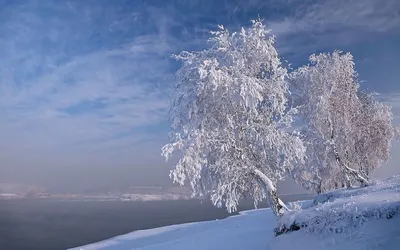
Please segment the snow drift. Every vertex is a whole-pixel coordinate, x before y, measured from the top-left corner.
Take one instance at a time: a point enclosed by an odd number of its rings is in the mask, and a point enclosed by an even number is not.
[[[379,181],[375,184],[364,188],[344,189],[334,191],[319,195],[311,204],[309,203],[300,210],[287,213],[282,217],[278,223],[277,231],[281,231],[284,228],[290,228],[297,227],[296,230],[303,228],[309,231],[326,231],[340,233],[350,231],[369,220],[385,218],[390,219],[394,216],[400,214],[400,176],[396,176],[383,181]]]
[[[288,249],[305,250],[330,250],[341,249],[364,250],[373,249],[396,250],[400,249],[400,176],[396,176],[386,180],[377,182],[369,187],[346,190],[338,190],[318,196],[314,201],[301,202],[302,209],[284,215],[278,223],[278,226],[287,225],[294,223],[309,225],[297,231],[291,232],[275,237],[273,232],[276,225],[276,219],[270,209],[262,209],[243,212],[239,215],[222,220],[176,225],[160,228],[138,231],[89,245],[75,248],[74,250],[159,250],[163,249],[186,250],[219,250],[223,249],[236,250],[248,249],[255,250],[284,250]]]

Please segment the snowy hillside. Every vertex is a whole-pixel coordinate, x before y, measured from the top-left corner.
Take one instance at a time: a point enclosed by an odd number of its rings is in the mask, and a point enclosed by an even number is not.
[[[327,232],[348,232],[368,221],[372,219],[376,219],[385,218],[389,219],[400,214],[400,175],[386,180],[378,182],[374,185],[363,188],[337,190],[317,196],[315,200],[302,209],[286,214],[280,221],[278,227],[289,226],[295,224],[300,226],[304,225],[304,230],[310,231]]]
[[[223,249],[236,250],[248,249],[255,250],[284,250],[289,249],[304,250],[318,249],[325,250],[345,249],[360,250],[375,249],[396,250],[400,249],[400,175],[386,180],[378,182],[371,187],[348,190],[340,190],[320,196],[316,203],[308,202],[303,202],[303,210],[294,212],[284,217],[280,225],[285,223],[317,221],[316,226],[304,228],[300,230],[275,237],[273,231],[276,225],[276,220],[270,209],[263,209],[244,212],[237,216],[233,216],[223,220],[185,224],[134,232],[90,245],[75,248],[74,250],[162,250],[166,249],[183,250],[219,250]],[[341,231],[324,230],[341,228]]]

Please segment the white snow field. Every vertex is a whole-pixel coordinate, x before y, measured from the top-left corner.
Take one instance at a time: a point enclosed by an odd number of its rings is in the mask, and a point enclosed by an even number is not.
[[[239,215],[220,220],[176,225],[147,230],[137,231],[100,242],[85,246],[74,248],[74,250],[157,250],[171,249],[178,250],[291,250],[309,250],[313,249],[324,250],[348,249],[357,250],[381,249],[386,250],[400,250],[400,175],[379,182],[369,187],[349,190],[339,190],[319,196],[316,200],[322,203],[315,204],[311,201],[301,203],[303,208],[285,215],[277,225],[289,225],[294,222],[309,225],[297,231],[288,233],[275,237],[273,231],[277,224],[275,217],[270,209],[262,209],[243,212]]]

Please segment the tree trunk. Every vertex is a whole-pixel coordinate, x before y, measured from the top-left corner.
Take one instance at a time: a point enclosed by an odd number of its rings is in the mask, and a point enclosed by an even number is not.
[[[273,212],[277,217],[281,217],[283,215],[285,211],[289,211],[289,210],[286,206],[279,198],[277,194],[276,188],[272,181],[262,172],[258,169],[254,169],[253,173],[257,181],[260,185],[265,191],[267,198],[267,200],[268,204]]]
[[[361,186],[367,186],[369,183],[369,177],[365,176],[365,177],[358,171],[347,166],[345,166],[346,171],[349,173],[357,180],[361,183]]]
[[[322,180],[320,181],[319,182],[316,189],[317,194],[321,194],[322,192]]]
[[[351,187],[351,184],[349,176],[350,175],[354,178],[361,183],[361,186],[365,186],[369,184],[369,179],[365,177],[364,177],[357,171],[347,166],[347,165],[343,163],[340,157],[335,143],[334,136],[334,131],[332,128],[331,137],[331,143],[335,158],[340,167],[342,171],[346,187],[348,188]]]

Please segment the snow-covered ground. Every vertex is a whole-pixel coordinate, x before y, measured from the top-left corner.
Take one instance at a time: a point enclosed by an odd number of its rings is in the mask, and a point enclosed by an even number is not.
[[[360,250],[376,249],[389,250],[400,250],[400,214],[398,214],[400,207],[400,175],[377,183],[367,188],[335,191],[321,198],[324,202],[317,205],[311,206],[311,202],[304,202],[302,206],[309,206],[284,218],[286,222],[299,221],[312,221],[317,216],[319,223],[315,230],[304,229],[275,237],[273,231],[276,225],[276,220],[269,209],[262,209],[243,212],[238,215],[222,220],[177,225],[134,232],[90,245],[74,248],[74,250],[162,250],[166,249],[183,250],[241,250],[245,249],[254,250],[303,250],[307,249],[330,250],[343,249]],[[341,233],[331,232],[330,228],[341,228]],[[326,221],[319,220],[326,217]]]

